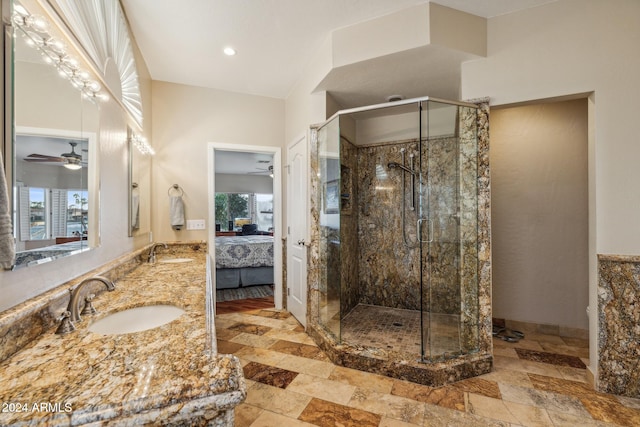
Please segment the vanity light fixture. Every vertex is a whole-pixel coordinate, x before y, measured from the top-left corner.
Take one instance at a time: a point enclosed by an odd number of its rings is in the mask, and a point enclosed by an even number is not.
[[[36,48],[42,53],[44,61],[55,66],[60,75],[68,79],[74,87],[79,90],[86,99],[105,101],[109,99],[107,94],[101,91],[102,88],[98,82],[90,78],[90,74],[81,68],[77,59],[67,54],[67,47],[64,42],[52,36],[49,31],[50,25],[46,18],[42,16],[30,14],[25,8],[20,5],[15,5],[12,19],[13,23],[20,29],[28,44]]]
[[[236,55],[237,51],[233,48],[228,46],[223,49],[224,54],[228,56],[232,56]]]
[[[144,155],[148,154],[152,156],[155,154],[155,150],[151,146],[145,138],[133,132],[131,136],[131,141],[140,152],[140,153]]]

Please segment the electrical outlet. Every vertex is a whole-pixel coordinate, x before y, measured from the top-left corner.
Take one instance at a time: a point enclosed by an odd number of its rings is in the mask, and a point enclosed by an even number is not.
[[[187,230],[203,230],[206,228],[205,225],[205,220],[203,219],[200,219],[196,220],[187,220]]]

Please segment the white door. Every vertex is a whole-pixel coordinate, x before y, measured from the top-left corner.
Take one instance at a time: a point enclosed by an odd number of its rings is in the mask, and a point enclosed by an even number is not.
[[[307,293],[307,252],[305,244],[308,239],[308,219],[309,211],[307,207],[308,191],[307,143],[306,136],[303,135],[288,146],[287,151],[287,238],[287,308],[302,325],[306,325]]]

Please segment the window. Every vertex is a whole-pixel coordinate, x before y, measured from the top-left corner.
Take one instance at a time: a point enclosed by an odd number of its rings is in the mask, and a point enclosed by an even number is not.
[[[78,237],[85,236],[87,235],[88,213],[88,190],[71,190],[67,190],[67,212],[66,235],[69,237],[73,236]]]
[[[256,221],[259,230],[269,231],[273,231],[273,194],[256,194],[256,214],[257,218]]]
[[[216,193],[215,198],[215,215],[216,223],[220,225],[220,230],[239,231],[242,223],[253,223],[258,225],[258,230],[265,231],[271,231],[273,228],[273,217],[272,212],[273,198],[273,194],[239,193]]]
[[[29,227],[28,240],[40,240],[49,238],[46,228],[46,220],[47,214],[46,207],[46,190],[43,188],[28,188],[28,197]]]
[[[78,237],[87,235],[88,201],[88,190],[62,189],[54,189],[34,187],[20,187],[19,195],[20,203],[19,215],[20,231],[20,241],[53,239],[57,237]]]

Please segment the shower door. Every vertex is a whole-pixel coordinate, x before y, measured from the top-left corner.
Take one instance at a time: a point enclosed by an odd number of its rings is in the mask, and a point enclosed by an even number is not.
[[[477,347],[477,332],[473,334],[473,328],[477,329],[477,204],[476,200],[477,170],[475,131],[470,129],[460,132],[463,117],[466,124],[473,124],[469,118],[475,117],[475,109],[433,101],[423,101],[421,107],[420,190],[418,229],[420,245],[422,308],[422,360],[450,358]],[[473,142],[469,139],[473,133]]]

